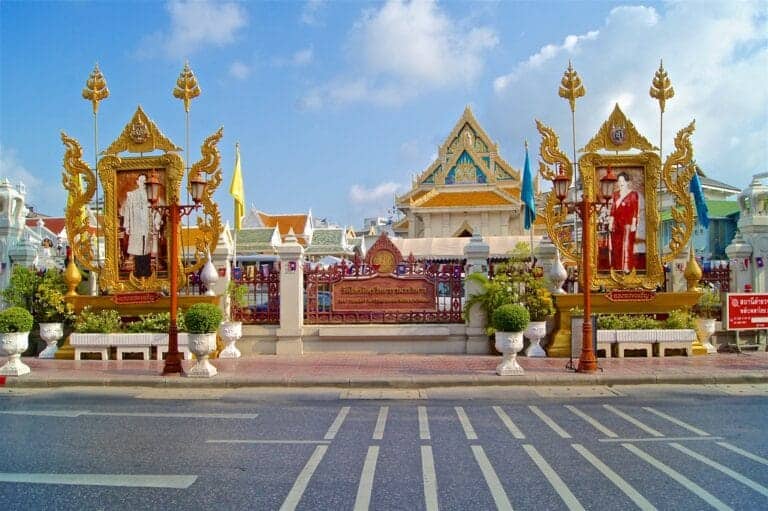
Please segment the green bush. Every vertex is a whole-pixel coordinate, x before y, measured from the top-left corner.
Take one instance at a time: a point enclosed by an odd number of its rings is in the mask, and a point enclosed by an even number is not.
[[[32,314],[22,307],[10,307],[0,312],[0,333],[23,332],[30,332],[32,329],[34,321]]]
[[[163,312],[161,313],[151,313],[139,316],[139,320],[129,323],[125,328],[126,331],[132,333],[154,332],[161,333],[167,333],[170,325],[170,312]],[[178,331],[186,331],[184,315],[180,310],[177,313],[177,325]]]
[[[662,323],[650,315],[632,314],[604,314],[597,317],[597,325],[598,329],[607,330],[644,330],[657,329],[662,327]]]
[[[185,312],[184,317],[186,327],[188,332],[197,334],[202,333],[211,333],[216,332],[223,319],[223,315],[218,306],[208,303],[199,303],[193,305]]]
[[[80,312],[75,321],[74,331],[80,333],[113,333],[121,331],[121,318],[118,311],[113,309],[105,309],[97,312],[93,312],[87,307]]]
[[[687,311],[677,309],[670,312],[663,326],[668,329],[695,329],[695,317]]]
[[[519,304],[504,304],[492,312],[491,319],[491,325],[496,331],[511,332],[521,332],[526,328],[530,321],[530,316],[528,310],[523,306]]]
[[[715,311],[721,307],[720,294],[717,290],[706,285],[702,288],[702,292],[699,297],[697,305],[697,310],[703,318],[710,319],[714,317]]]

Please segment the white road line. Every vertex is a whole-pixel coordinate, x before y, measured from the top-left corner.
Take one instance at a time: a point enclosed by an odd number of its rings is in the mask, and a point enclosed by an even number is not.
[[[34,416],[54,417],[75,418],[87,412],[82,410],[80,411],[75,410],[61,411],[54,410],[48,411],[43,410],[39,411],[31,410],[27,411],[19,410],[9,410],[7,411],[0,411],[0,414],[7,415]]]
[[[752,460],[762,464],[768,466],[768,459],[759,456],[739,448],[730,444],[726,442],[717,442],[717,444],[721,446],[745,457]]]
[[[437,482],[433,455],[431,446],[421,446],[422,469],[423,485],[426,511],[438,511],[437,488]]]
[[[651,407],[644,407],[642,408],[656,415],[665,419],[670,422],[690,431],[700,436],[710,436],[710,434],[702,430],[684,422],[676,418],[659,411]]]
[[[226,444],[329,444],[330,440],[268,440],[246,439],[208,439],[205,443]]]
[[[362,471],[360,481],[354,506],[354,511],[367,511],[370,505],[374,477],[379,450],[379,446],[369,446]]]
[[[584,508],[558,475],[546,461],[538,452],[532,444],[523,444],[524,449],[535,463],[566,505],[571,510],[584,510]]]
[[[513,510],[512,506],[500,481],[494,469],[481,446],[473,445],[471,448],[484,477],[495,503],[498,510]]]
[[[420,440],[430,440],[431,438],[429,426],[429,421],[426,406],[419,406],[418,409],[419,435]]]
[[[0,411],[0,414],[12,415],[75,418],[85,416],[128,417],[169,418],[188,418],[211,419],[255,419],[259,414],[216,413],[182,413],[160,412],[93,412],[86,410],[78,410],[60,411],[56,410],[46,411],[17,411]]]
[[[714,461],[696,452],[676,443],[670,443],[669,445],[695,459],[717,470],[763,495],[768,497],[768,488],[765,487],[725,466]]]
[[[712,437],[714,436],[704,437],[697,436],[695,437],[653,437],[631,438],[612,438],[598,439],[599,442],[658,442],[681,441],[709,441],[722,440],[724,437]]]
[[[463,407],[456,406],[454,407],[466,437],[469,440],[477,440],[478,438],[476,433]]]
[[[644,424],[638,420],[631,416],[621,411],[610,405],[605,404],[603,407],[620,417],[636,426],[646,432],[656,437],[663,437],[664,435],[658,431]]]
[[[705,502],[716,509],[724,511],[732,509],[707,491],[673,469],[635,446],[624,442],[622,446],[651,465],[656,468],[700,498]]]
[[[383,436],[386,425],[388,414],[389,406],[381,406],[379,413],[372,438],[372,439],[377,440],[383,439]]]
[[[324,437],[325,440],[333,440],[341,427],[346,417],[350,410],[350,406],[342,407],[337,416]]]
[[[626,481],[584,447],[579,444],[572,444],[572,447],[578,452],[636,504],[638,508],[644,511],[656,510],[656,508]]]
[[[300,501],[312,475],[317,468],[328,448],[325,444],[317,447],[297,478],[294,484],[281,507],[279,511],[291,511],[295,509]]]
[[[591,425],[596,429],[601,432],[608,437],[615,438],[619,436],[614,432],[599,422],[595,419],[583,412],[574,406],[570,405],[565,405],[565,407]]]
[[[553,421],[550,417],[545,414],[536,406],[530,405],[529,409],[535,414],[547,425],[554,431],[562,438],[571,438],[571,435],[569,434]]]
[[[101,486],[158,488],[166,488],[185,489],[190,487],[196,480],[198,476],[188,475],[141,475],[119,474],[66,474],[44,473],[0,473],[0,482],[7,483],[80,485]]]
[[[501,407],[497,406],[493,406],[493,409],[510,432],[514,438],[519,439],[525,439],[525,436],[522,432],[513,422],[509,416],[505,413]]]

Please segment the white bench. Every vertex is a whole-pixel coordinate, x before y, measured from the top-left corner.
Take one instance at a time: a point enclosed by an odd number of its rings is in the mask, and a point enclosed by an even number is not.
[[[116,348],[116,360],[124,360],[126,353],[141,353],[143,360],[150,360],[151,347],[160,344],[167,344],[167,334],[157,333],[71,333],[70,338],[70,344],[75,348],[75,359],[80,360],[83,353],[99,353],[102,360],[109,360],[109,348]]]
[[[109,360],[109,349],[111,345],[108,338],[108,334],[92,333],[72,333],[69,339],[70,345],[73,346],[75,353],[74,360],[81,360],[82,353],[96,353],[100,354],[102,360]]]
[[[188,346],[188,333],[183,332],[179,332],[177,337],[178,351],[182,353],[184,360],[191,360],[191,353]],[[167,354],[169,347],[168,334],[154,334],[160,336],[159,340],[161,341],[154,344],[156,347],[156,360],[162,360],[164,354]]]

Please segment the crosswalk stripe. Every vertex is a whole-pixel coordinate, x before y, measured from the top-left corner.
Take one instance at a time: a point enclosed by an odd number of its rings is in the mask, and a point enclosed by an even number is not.
[[[379,446],[370,446],[367,453],[361,475],[361,478],[357,493],[356,500],[354,506],[354,511],[364,511],[368,510],[370,503],[377,460],[379,452]]]
[[[646,432],[656,437],[663,437],[664,435],[651,427],[644,424],[635,418],[623,412],[608,404],[604,404],[603,407],[611,412],[636,426]]]
[[[421,446],[422,470],[423,485],[425,501],[425,506],[427,511],[438,511],[437,488],[437,481],[432,450],[431,446]]]
[[[468,440],[475,440],[478,438],[476,433],[463,407],[457,406],[455,409],[462,427],[464,431],[465,435]]]
[[[630,498],[641,510],[646,511],[655,510],[656,508],[626,481],[584,447],[579,444],[572,444],[572,447],[613,483],[618,488]]]
[[[721,446],[745,457],[752,460],[762,464],[768,466],[768,459],[759,456],[739,448],[730,444],[726,442],[717,442],[717,444]]]
[[[510,432],[514,438],[519,439],[525,439],[525,436],[522,432],[514,423],[501,407],[497,406],[493,406],[493,409]]]
[[[471,448],[478,464],[482,472],[498,510],[513,510],[512,506],[497,475],[485,453],[482,447],[474,444]]]
[[[765,487],[725,466],[681,445],[676,443],[670,443],[669,445],[695,459],[725,474],[737,481],[745,485],[767,497],[768,497],[768,488]]]
[[[383,436],[386,425],[388,414],[389,406],[382,406],[380,408],[372,439],[377,440],[382,440]]]
[[[187,475],[141,475],[119,474],[67,474],[45,473],[0,473],[0,482],[4,483],[77,485],[127,487],[187,489],[196,481],[197,476]]]
[[[418,408],[419,436],[420,440],[428,440],[431,438],[429,426],[429,421],[426,407],[420,405]]]
[[[346,417],[350,410],[350,406],[342,407],[334,421],[328,430],[324,438],[326,440],[333,440],[341,427]]]
[[[535,414],[547,425],[554,431],[562,438],[571,438],[571,435],[568,433],[558,425],[548,416],[543,412],[536,406],[530,405],[529,409]]]
[[[545,477],[558,494],[565,504],[571,510],[575,510],[584,511],[583,507],[575,496],[554,470],[531,444],[524,444],[523,447]]]
[[[670,422],[690,431],[700,436],[711,436],[706,432],[669,415],[659,411],[651,407],[644,407],[642,408],[656,415],[665,419]]]
[[[297,478],[294,484],[281,507],[279,511],[291,511],[295,509],[300,501],[313,474],[317,468],[328,448],[325,444],[317,447]]]
[[[580,410],[574,406],[570,405],[565,405],[565,407],[591,425],[596,429],[601,432],[608,437],[614,438],[618,437],[618,435],[595,419]]]
[[[709,436],[705,437],[699,436],[695,436],[691,437],[650,437],[628,438],[601,438],[597,440],[600,442],[606,442],[610,443],[617,442],[658,442],[681,441],[711,441],[722,440],[724,437],[714,436]]]
[[[621,445],[663,473],[696,495],[708,504],[716,509],[723,511],[727,511],[732,509],[713,495],[684,476],[680,474],[675,470],[633,445],[625,443]]]

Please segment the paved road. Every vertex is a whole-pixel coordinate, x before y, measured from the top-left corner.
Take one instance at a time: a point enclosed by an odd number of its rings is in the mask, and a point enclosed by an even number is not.
[[[656,387],[560,387],[370,391],[270,391],[207,389],[0,389],[0,501],[5,509],[164,509],[180,506],[189,509],[382,509],[427,510],[533,509],[768,509],[768,443],[765,432],[768,409],[768,385]]]

